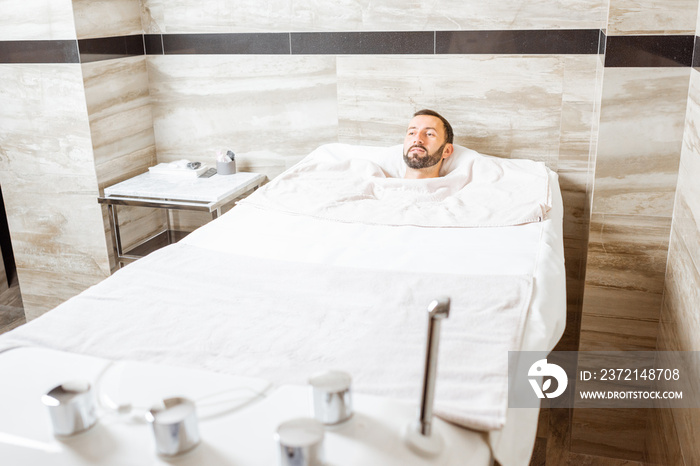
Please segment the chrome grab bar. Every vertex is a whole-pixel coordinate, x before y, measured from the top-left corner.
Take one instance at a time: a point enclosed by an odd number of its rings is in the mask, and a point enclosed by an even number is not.
[[[438,456],[443,448],[443,440],[438,432],[433,432],[432,425],[438,358],[440,335],[441,321],[449,316],[450,306],[450,299],[445,297],[431,301],[428,307],[428,326],[427,341],[420,403],[419,416],[417,422],[413,422],[404,428],[404,439],[410,448],[420,455],[427,456]]]
[[[432,421],[436,379],[441,325],[441,321],[449,316],[450,306],[450,298],[443,298],[432,301],[428,307],[428,329],[426,353],[422,386],[421,397],[419,421],[419,432],[425,436],[430,436],[432,432]]]

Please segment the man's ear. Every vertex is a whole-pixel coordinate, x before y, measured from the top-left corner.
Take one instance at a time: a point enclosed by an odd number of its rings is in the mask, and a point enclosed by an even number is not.
[[[449,157],[453,154],[454,150],[454,148],[453,144],[449,143],[447,144],[446,144],[444,149],[443,150],[442,158],[445,159]]]

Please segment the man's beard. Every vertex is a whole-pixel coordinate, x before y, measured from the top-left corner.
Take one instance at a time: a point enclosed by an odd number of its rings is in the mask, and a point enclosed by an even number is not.
[[[447,142],[445,142],[441,147],[436,150],[433,154],[429,154],[425,147],[417,144],[412,146],[404,153],[403,158],[407,166],[413,169],[421,169],[431,167],[439,163],[442,159],[443,152]],[[420,148],[424,150],[424,155],[415,155],[409,156],[409,154],[413,148]]]

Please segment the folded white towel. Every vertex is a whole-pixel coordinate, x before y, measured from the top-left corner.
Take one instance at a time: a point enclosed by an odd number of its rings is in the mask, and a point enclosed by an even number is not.
[[[464,426],[485,430],[501,428],[505,421],[507,398],[507,351],[519,349],[533,281],[525,276],[476,276],[405,273],[346,268],[268,260],[225,254],[179,243],[154,252],[25,326],[0,337],[0,350],[14,346],[38,346],[114,359],[128,359],[187,366],[264,379],[280,384],[305,384],[309,376],[321,370],[338,369],[352,373],[355,390],[418,403],[427,333],[427,306],[438,295],[452,298],[451,316],[443,322],[438,369],[436,414]]]

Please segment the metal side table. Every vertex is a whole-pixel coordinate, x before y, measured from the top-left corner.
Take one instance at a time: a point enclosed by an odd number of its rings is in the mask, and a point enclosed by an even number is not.
[[[261,186],[265,179],[263,174],[244,172],[224,176],[216,174],[209,178],[181,177],[146,172],[106,188],[103,196],[98,197],[98,202],[107,205],[112,233],[113,246],[118,267],[127,262],[136,260],[152,250],[177,241],[188,234],[171,230],[169,220],[165,231],[160,232],[125,251],[122,246],[117,208],[118,205],[181,210],[206,211],[210,213],[213,220],[219,216],[223,207],[237,198]]]

